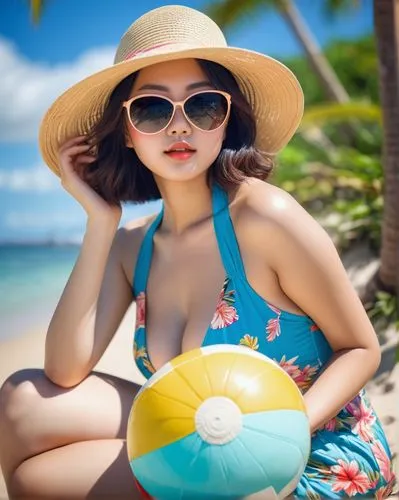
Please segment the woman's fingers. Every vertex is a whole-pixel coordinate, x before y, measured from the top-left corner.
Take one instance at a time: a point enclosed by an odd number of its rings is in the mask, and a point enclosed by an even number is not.
[[[88,153],[93,146],[85,144],[81,145],[71,145],[59,154],[59,162],[61,174],[66,175],[72,173],[75,169],[73,164],[83,163],[87,163],[96,160],[97,156],[94,152]]]
[[[91,155],[79,155],[76,159],[77,162],[82,162],[80,161],[84,160],[84,162],[92,162],[96,160],[97,158],[95,156]]]
[[[61,154],[62,154],[66,153],[69,157],[85,151],[93,147],[91,145],[83,144],[84,145],[80,145],[72,146],[64,150]]]
[[[59,151],[60,152],[65,151],[63,150],[67,149],[75,144],[81,143],[86,140],[87,140],[87,136],[81,135],[83,136],[80,136],[74,137],[66,141],[60,146]]]
[[[105,213],[113,218],[117,217],[120,218],[122,212],[120,204],[117,208],[113,205],[109,204],[85,179],[83,174],[89,164],[97,160],[97,145],[94,139],[88,141],[88,136],[78,136],[68,140],[60,147],[58,152],[59,164],[59,169],[61,184],[66,191],[70,194],[78,201],[89,216],[98,216]]]

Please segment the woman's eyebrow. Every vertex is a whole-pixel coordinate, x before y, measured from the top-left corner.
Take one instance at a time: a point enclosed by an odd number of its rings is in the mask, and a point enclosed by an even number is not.
[[[167,92],[171,89],[167,87],[162,85],[161,85],[149,83],[144,85],[137,90],[158,90]],[[211,86],[211,83],[208,81],[199,81],[201,82],[196,82],[188,85],[186,88],[187,91],[206,86]]]

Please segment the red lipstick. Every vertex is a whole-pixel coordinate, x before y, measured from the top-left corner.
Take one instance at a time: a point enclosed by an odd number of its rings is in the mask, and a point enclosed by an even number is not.
[[[188,142],[184,141],[180,141],[172,144],[164,153],[168,155],[171,158],[178,160],[186,160],[193,156],[196,151]]]

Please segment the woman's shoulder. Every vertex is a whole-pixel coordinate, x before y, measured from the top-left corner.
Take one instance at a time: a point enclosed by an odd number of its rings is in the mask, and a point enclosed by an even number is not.
[[[263,253],[266,247],[269,259],[275,258],[280,261],[283,257],[282,246],[284,241],[284,247],[298,246],[307,249],[311,241],[316,249],[320,244],[330,246],[331,242],[327,233],[320,223],[309,214],[292,195],[277,186],[255,179],[251,179],[237,190],[237,195],[232,205],[236,205],[233,211],[236,227],[252,246]]]
[[[258,223],[272,226],[283,223],[287,218],[306,217],[311,217],[301,205],[296,200],[291,194],[279,187],[267,182],[254,178],[248,178],[240,187],[237,191],[233,204],[237,206],[237,215],[247,223]]]
[[[157,217],[158,213],[152,213],[154,214],[147,215],[127,222],[120,228],[124,233],[126,237],[135,238],[139,237],[145,233],[152,222]]]

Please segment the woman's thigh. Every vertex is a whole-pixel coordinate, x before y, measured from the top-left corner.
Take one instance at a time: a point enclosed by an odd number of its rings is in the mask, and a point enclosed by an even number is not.
[[[130,500],[143,500],[138,490],[127,458],[126,441],[119,439],[108,439],[79,442],[51,450],[26,460],[17,469],[9,489],[11,498],[28,498],[32,500],[41,500],[50,499],[65,500],[89,498],[97,499]]]
[[[0,392],[0,458],[5,475],[27,458],[60,446],[80,441],[107,439],[124,439],[126,435],[127,422],[132,402],[140,387],[132,382],[99,372],[93,372],[77,386],[66,389],[52,383],[40,369],[27,369],[12,374],[3,385]]]

